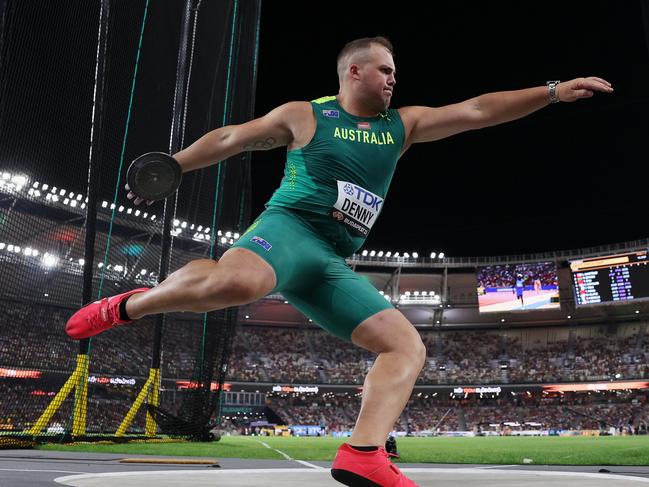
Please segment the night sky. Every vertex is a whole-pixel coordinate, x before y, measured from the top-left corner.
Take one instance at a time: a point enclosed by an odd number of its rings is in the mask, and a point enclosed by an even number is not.
[[[365,249],[417,252],[445,251],[447,256],[496,255],[577,248],[649,237],[646,221],[647,162],[649,63],[648,38],[644,26],[649,23],[649,14],[639,1],[593,1],[581,4],[498,2],[315,2],[266,0],[262,7],[256,116],[260,116],[281,103],[293,100],[308,100],[337,93],[336,55],[346,42],[357,37],[385,35],[394,43],[397,85],[391,106],[421,105],[440,106],[492,91],[517,89],[546,84],[546,80],[595,75],[610,80],[616,92],[573,103],[552,105],[521,120],[412,147],[400,161],[381,216],[367,242]],[[284,163],[284,149],[253,155],[253,207],[257,214],[280,182]]]

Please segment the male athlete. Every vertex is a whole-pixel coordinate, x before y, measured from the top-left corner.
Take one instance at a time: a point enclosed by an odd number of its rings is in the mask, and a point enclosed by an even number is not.
[[[152,314],[181,311],[204,312],[250,303],[272,293],[281,292],[290,303],[331,333],[379,355],[364,382],[360,413],[350,441],[341,446],[332,465],[333,478],[349,486],[416,486],[391,463],[383,445],[409,398],[416,379],[425,362],[426,350],[415,327],[368,282],[360,278],[345,264],[345,259],[360,248],[381,211],[397,161],[412,144],[438,140],[458,133],[518,119],[556,101],[570,102],[592,96],[594,92],[610,93],[613,87],[602,78],[590,77],[526,89],[485,94],[460,103],[437,108],[411,106],[392,110],[390,102],[396,82],[391,43],[383,37],[357,39],[347,44],[338,55],[337,65],[340,87],[338,95],[284,104],[262,117],[240,125],[222,127],[208,133],[174,156],[185,172],[202,168],[246,151],[287,147],[285,175],[265,210],[234,245],[218,260],[193,260],[152,289],[141,288],[89,304],[72,316],[67,324],[67,333],[78,340]],[[144,200],[130,191],[128,196],[137,205]]]

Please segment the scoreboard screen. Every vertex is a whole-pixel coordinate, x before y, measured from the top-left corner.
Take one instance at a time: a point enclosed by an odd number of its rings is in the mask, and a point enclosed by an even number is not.
[[[571,261],[570,265],[576,306],[604,303],[625,302],[649,297],[649,258],[647,250]]]
[[[478,267],[476,273],[479,313],[558,309],[560,305],[557,270],[556,262],[540,262],[536,263],[523,263]]]

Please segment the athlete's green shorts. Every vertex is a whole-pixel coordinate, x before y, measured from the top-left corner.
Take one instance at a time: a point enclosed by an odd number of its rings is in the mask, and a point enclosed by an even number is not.
[[[258,255],[271,265],[275,272],[277,281],[272,293],[280,293],[295,307],[322,328],[339,337],[349,341],[353,330],[367,318],[383,310],[394,308],[367,279],[355,273],[347,264],[344,258],[336,253],[334,245],[322,236],[306,218],[304,212],[298,213],[287,208],[272,206],[265,210],[233,246],[250,250]]]

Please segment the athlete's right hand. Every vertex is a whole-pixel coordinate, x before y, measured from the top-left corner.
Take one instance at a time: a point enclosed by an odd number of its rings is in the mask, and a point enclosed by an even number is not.
[[[130,190],[129,184],[125,184],[125,188],[128,192],[126,197],[130,200],[133,200],[134,205],[138,205],[144,201],[145,201],[144,199],[138,196]],[[146,203],[149,206],[153,204],[155,202],[152,200],[146,200]]]

